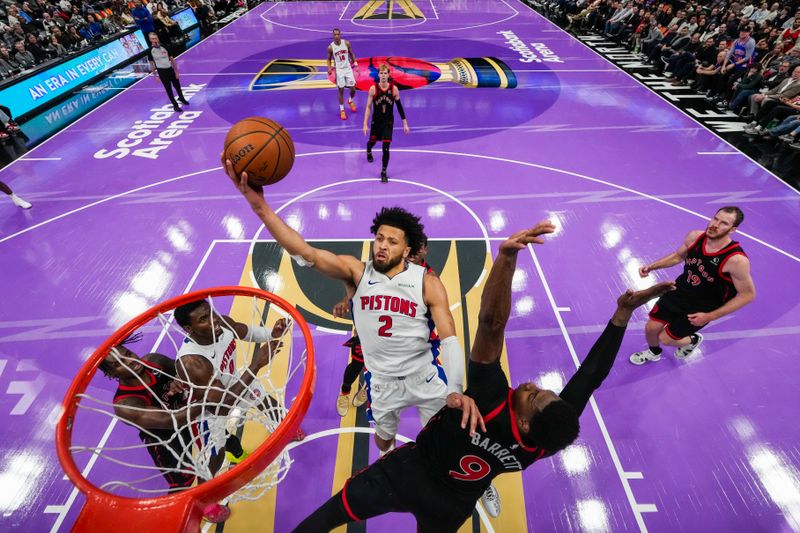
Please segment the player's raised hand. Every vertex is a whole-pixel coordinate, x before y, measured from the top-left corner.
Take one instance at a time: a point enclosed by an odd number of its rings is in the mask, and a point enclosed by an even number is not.
[[[248,176],[246,172],[242,172],[238,177],[230,160],[225,158],[225,154],[221,153],[221,162],[224,170],[236,188],[237,188],[253,207],[264,203],[263,191],[263,187],[259,186],[252,187],[248,181]]]
[[[500,245],[500,250],[507,252],[515,252],[526,247],[529,244],[545,244],[542,235],[553,233],[555,230],[555,226],[550,220],[543,220],[532,227],[515,233]]]
[[[476,405],[473,399],[465,395],[457,393],[451,393],[447,396],[446,403],[448,407],[462,410],[462,416],[461,425],[462,429],[466,429],[469,422],[469,435],[474,437],[477,426],[485,433],[486,429],[483,418]]]
[[[334,305],[332,313],[334,317],[341,318],[345,318],[350,312],[350,306],[349,299],[346,298]]]
[[[643,266],[639,268],[639,273],[640,277],[645,278],[652,272],[652,268],[648,264]]]

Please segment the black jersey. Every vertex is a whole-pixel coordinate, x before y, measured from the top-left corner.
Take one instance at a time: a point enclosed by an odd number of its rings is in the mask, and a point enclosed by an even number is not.
[[[393,122],[394,118],[394,105],[395,101],[394,94],[394,85],[390,80],[387,90],[382,90],[379,83],[375,83],[375,95],[373,98],[373,123],[386,122]]]
[[[126,398],[138,398],[144,401],[147,406],[161,408],[162,404],[171,410],[178,410],[186,405],[186,401],[181,395],[177,394],[167,399],[167,394],[170,389],[170,384],[175,378],[164,371],[162,367],[152,362],[139,360],[146,368],[142,379],[145,385],[129,386],[119,385],[115,393],[113,402],[117,403]],[[161,437],[166,441],[170,440],[175,433],[174,429],[152,429],[148,432]],[[150,438],[148,434],[140,431],[140,435],[142,439]]]
[[[484,435],[478,428],[473,438],[461,426],[462,411],[445,407],[433,417],[417,437],[417,443],[428,471],[449,487],[461,494],[478,497],[484,492],[494,477],[503,473],[523,470],[535,461],[547,455],[547,451],[536,447],[520,438],[512,403],[512,391],[499,363],[485,364],[469,361],[469,388],[463,393],[474,399],[483,416],[487,431]]]
[[[684,265],[684,272],[676,281],[676,291],[667,294],[674,295],[672,300],[687,299],[686,306],[690,306],[692,312],[707,312],[718,308],[738,294],[729,275],[723,272],[726,262],[735,255],[746,255],[738,242],[734,241],[724,248],[714,253],[706,252],[705,247],[707,240],[707,235],[703,232],[689,248]]]

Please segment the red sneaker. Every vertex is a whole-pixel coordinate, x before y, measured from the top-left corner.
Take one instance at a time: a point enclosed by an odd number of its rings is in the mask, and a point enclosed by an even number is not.
[[[340,112],[340,116],[342,120],[346,120],[347,118],[347,117],[344,110],[341,110]]]
[[[226,506],[218,503],[210,504],[203,509],[203,519],[211,523],[223,523],[229,518],[231,513],[230,509]]]
[[[354,114],[357,110],[355,103],[353,101],[349,101],[349,105],[350,109]]]

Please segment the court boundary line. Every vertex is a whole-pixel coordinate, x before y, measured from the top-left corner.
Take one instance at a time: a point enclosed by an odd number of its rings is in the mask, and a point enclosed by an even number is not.
[[[622,465],[612,439],[605,424],[604,419],[595,400],[594,395],[588,400],[610,455],[636,521],[641,532],[645,533],[648,531],[641,512],[657,512],[654,504],[639,504],[634,496],[625,470]],[[533,260],[536,269],[555,317],[576,369],[580,368],[581,364],[563,320],[561,308],[557,305],[532,244],[528,244],[527,248]],[[645,511],[642,505],[652,505],[653,509]],[[642,472],[636,472],[638,474],[643,476]]]
[[[565,35],[571,40],[579,43],[587,49],[591,51],[595,56],[599,57],[630,78],[635,81],[637,85],[644,88],[649,92],[658,96],[661,100],[676,110],[683,116],[688,118],[709,133],[745,157],[752,163],[795,193],[800,195],[800,191],[794,188],[771,171],[760,165],[751,157],[745,153],[739,150],[732,144],[715,132],[701,123],[696,118],[685,112],[669,100],[663,97],[640,80],[597,52],[585,43],[568,32],[564,30],[537,11],[532,7],[521,0],[517,0],[539,17]],[[793,259],[800,261],[796,258]]]

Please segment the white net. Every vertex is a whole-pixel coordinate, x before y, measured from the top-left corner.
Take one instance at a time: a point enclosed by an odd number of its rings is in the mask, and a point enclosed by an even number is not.
[[[209,297],[189,313],[189,332],[174,319],[180,312],[159,315],[109,352],[99,367],[103,374],[119,383],[113,397],[99,371],[87,391],[81,395],[70,450],[77,460],[81,454],[94,454],[100,460],[91,480],[104,491],[126,496],[150,497],[188,489],[231,468],[259,446],[283,421],[305,371],[306,347],[302,334],[285,311],[261,297]],[[292,462],[287,450],[283,450],[275,460],[249,483],[230,496],[228,501],[258,500],[285,477]],[[81,442],[84,435],[97,435],[97,431],[79,431],[78,427],[83,416],[86,429],[99,427],[110,419],[112,423],[99,443]],[[147,356],[133,351],[148,336],[158,336]],[[220,309],[231,309],[227,317]],[[120,421],[134,429],[115,424]]]

